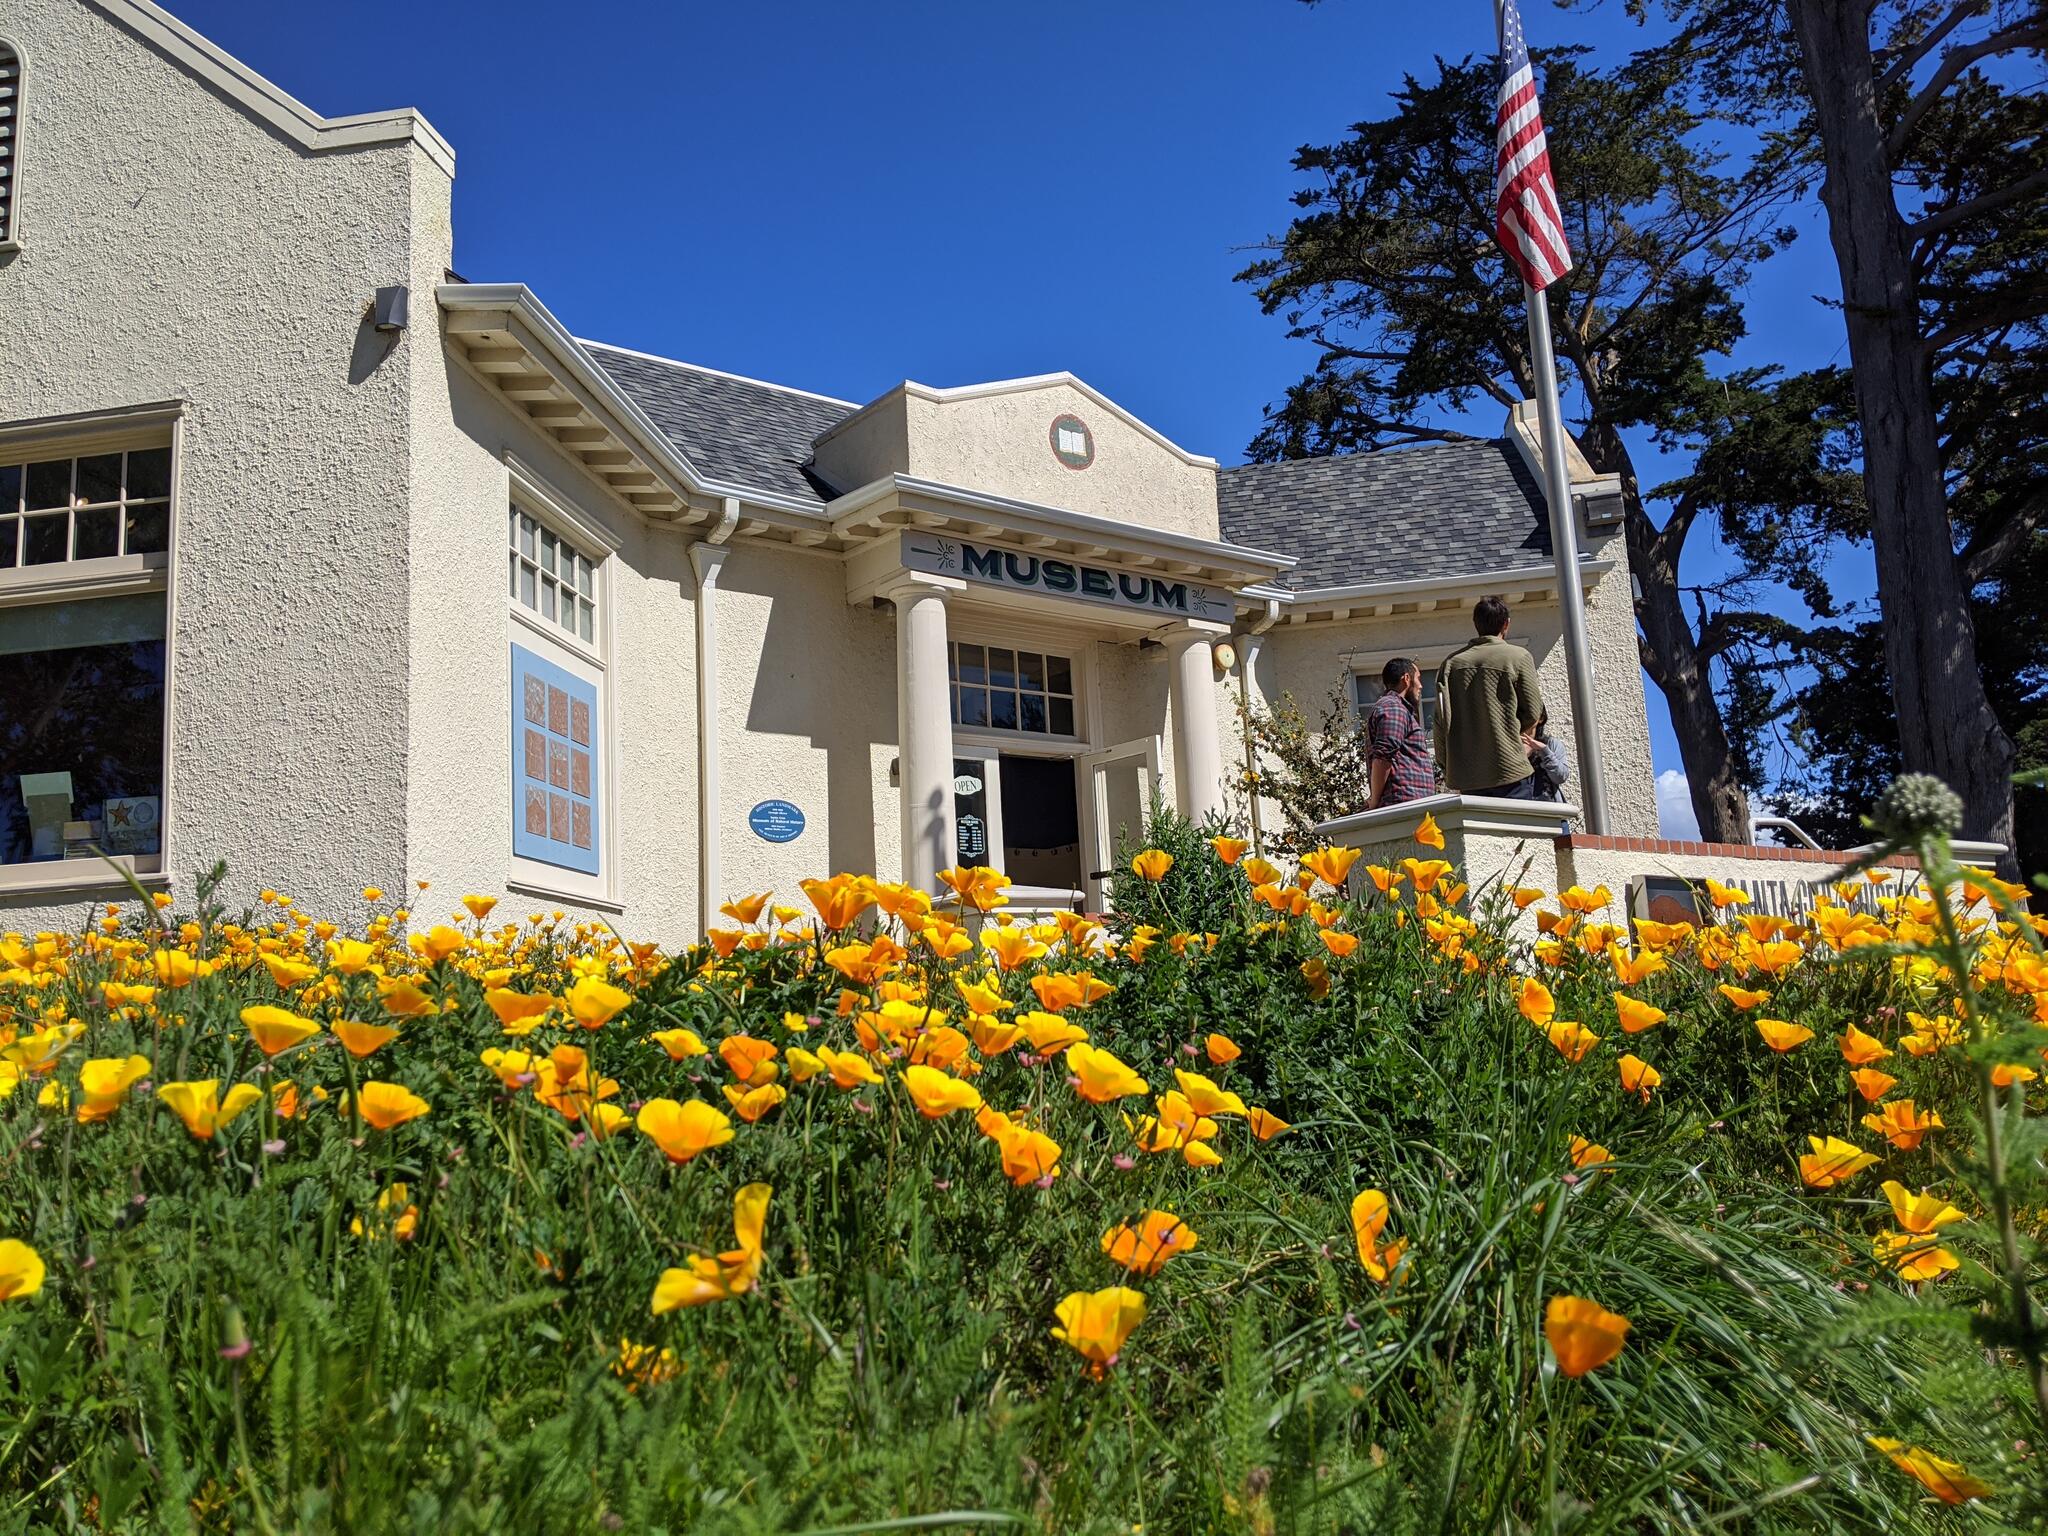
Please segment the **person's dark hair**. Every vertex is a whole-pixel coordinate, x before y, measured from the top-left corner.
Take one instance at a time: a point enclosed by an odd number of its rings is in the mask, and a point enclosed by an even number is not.
[[[1550,714],[1547,705],[1540,713],[1533,727],[1533,733],[1537,738],[1547,742],[1551,740],[1549,729]]]
[[[1412,660],[1404,657],[1391,658],[1382,668],[1381,681],[1384,689],[1389,692],[1399,691],[1410,674],[1419,670],[1416,663]]]
[[[1473,612],[1473,621],[1477,632],[1484,636],[1499,635],[1509,623],[1510,612],[1506,602],[1501,596],[1485,596],[1476,603]]]

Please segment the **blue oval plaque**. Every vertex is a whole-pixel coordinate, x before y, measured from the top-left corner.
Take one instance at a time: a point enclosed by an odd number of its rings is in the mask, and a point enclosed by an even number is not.
[[[804,832],[806,822],[803,812],[794,804],[785,800],[771,799],[756,804],[749,813],[749,824],[754,833],[767,842],[781,844],[793,841]]]

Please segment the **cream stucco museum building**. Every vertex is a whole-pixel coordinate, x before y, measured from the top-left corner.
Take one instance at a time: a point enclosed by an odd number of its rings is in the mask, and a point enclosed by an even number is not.
[[[346,913],[364,883],[499,892],[610,917],[634,937],[686,938],[729,896],[843,868],[929,880],[957,858],[996,865],[1049,901],[1100,901],[1094,879],[1153,788],[1195,815],[1223,804],[1243,766],[1239,701],[1321,696],[1347,676],[1367,700],[1389,655],[1435,661],[1468,636],[1474,598],[1503,592],[1560,717],[1568,707],[1557,598],[1531,425],[1512,416],[1498,441],[1224,469],[1068,374],[891,391],[849,402],[573,336],[526,287],[453,276],[452,148],[412,110],[323,119],[144,0],[12,0],[0,13],[0,863],[0,927],[68,927],[121,888],[91,845],[160,883],[226,859],[232,900],[275,885],[317,911]],[[1655,835],[1649,744],[1614,487],[1582,473],[1574,494],[1615,832]]]

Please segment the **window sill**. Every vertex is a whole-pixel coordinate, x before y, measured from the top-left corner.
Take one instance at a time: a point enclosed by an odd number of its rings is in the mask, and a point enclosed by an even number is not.
[[[19,567],[0,571],[0,599],[47,601],[160,590],[165,586],[170,557],[161,552]]]
[[[172,877],[163,871],[137,869],[126,859],[118,860],[119,869],[101,859],[92,858],[0,866],[0,897],[21,894],[80,892],[132,891],[126,876],[130,874],[145,888],[167,888]]]
[[[527,880],[513,878],[506,881],[506,889],[511,893],[544,899],[554,903],[620,915],[626,911],[624,904],[608,898],[575,892]]]

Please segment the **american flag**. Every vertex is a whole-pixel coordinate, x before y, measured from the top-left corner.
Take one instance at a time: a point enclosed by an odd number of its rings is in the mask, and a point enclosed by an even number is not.
[[[1572,263],[1551,171],[1538,98],[1516,0],[1501,0],[1501,76],[1497,112],[1496,236],[1529,288],[1540,291],[1570,271]]]

